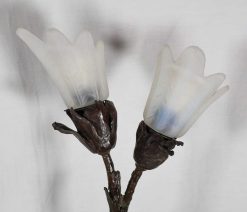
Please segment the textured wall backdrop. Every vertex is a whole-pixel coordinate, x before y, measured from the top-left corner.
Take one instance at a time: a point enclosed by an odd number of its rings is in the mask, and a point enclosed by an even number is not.
[[[247,134],[247,4],[246,0],[189,0],[185,1],[173,0],[127,0],[123,1],[107,0],[103,1],[63,0],[0,0],[0,114],[0,212],[98,212],[109,211],[102,187],[107,184],[103,164],[100,157],[92,155],[73,137],[60,134],[52,130],[51,123],[56,120],[74,127],[63,111],[65,106],[57,91],[47,77],[40,63],[17,37],[15,33],[17,27],[23,27],[41,36],[45,28],[56,27],[72,39],[83,29],[89,29],[97,39],[103,39],[106,43],[107,70],[110,92],[110,99],[114,101],[119,113],[118,143],[112,154],[117,169],[121,170],[124,190],[134,165],[132,154],[135,143],[135,131],[142,118],[142,114],[152,78],[157,55],[163,44],[169,44],[176,56],[188,45],[198,45],[204,50],[207,58],[205,73],[225,72],[227,76],[226,84],[230,84],[231,91],[209,108],[182,140],[186,143],[183,148],[177,148],[175,155],[162,166],[156,170],[145,173],[139,184],[129,212],[182,212],[218,212],[247,211],[247,168],[246,164]]]

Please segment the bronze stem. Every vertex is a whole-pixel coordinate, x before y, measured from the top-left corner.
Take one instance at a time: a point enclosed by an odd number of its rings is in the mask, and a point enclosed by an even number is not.
[[[128,208],[131,201],[134,193],[135,191],[135,189],[140,178],[142,176],[143,170],[137,167],[136,167],[134,171],[133,171],[130,179],[126,190],[125,193],[123,200],[125,207]]]

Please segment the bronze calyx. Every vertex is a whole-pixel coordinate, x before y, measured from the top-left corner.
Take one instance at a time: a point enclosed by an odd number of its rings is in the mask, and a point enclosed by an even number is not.
[[[71,108],[66,110],[67,115],[71,118],[77,130],[76,132],[63,124],[55,122],[53,124],[53,128],[58,131],[65,134],[72,134],[88,149],[93,153],[96,153],[100,155],[104,155],[108,153],[111,149],[115,147],[116,143],[117,118],[117,113],[116,109],[114,105],[111,101],[106,100],[104,101],[97,101],[92,105],[76,109]]]
[[[155,131],[147,125],[146,125],[144,121],[141,121],[137,130],[136,137],[136,144],[134,152],[134,158],[136,162],[136,166],[141,168],[144,170],[150,170],[156,168],[160,165],[165,161],[166,161],[169,156],[173,156],[174,154],[173,148],[174,150],[175,146],[183,146],[183,142],[175,140],[177,139],[175,138],[171,138],[163,135]]]
[[[113,102],[107,100],[103,101],[97,101],[93,104],[85,107],[74,109],[72,108],[64,110],[71,119],[76,127],[77,131],[70,128],[63,124],[55,122],[52,124],[54,129],[65,134],[72,134],[89,150],[93,153],[101,155],[106,169],[108,181],[108,188],[105,188],[106,195],[110,210],[110,212],[127,212],[138,182],[144,171],[156,168],[162,164],[170,156],[174,154],[173,149],[177,146],[183,145],[183,142],[175,140],[177,138],[169,138],[155,131],[143,122],[145,121],[140,122],[136,135],[136,144],[134,152],[134,157],[136,164],[136,166],[130,178],[128,185],[124,194],[121,194],[121,175],[119,171],[115,170],[114,164],[110,154],[111,149],[115,148],[117,135],[117,112]]]

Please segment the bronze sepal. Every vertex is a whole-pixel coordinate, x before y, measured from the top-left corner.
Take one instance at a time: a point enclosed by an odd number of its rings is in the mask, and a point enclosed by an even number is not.
[[[114,105],[111,101],[106,100],[104,101],[97,101],[92,105],[76,109],[72,108],[65,110],[67,114],[71,119],[76,127],[77,131],[74,130],[68,127],[63,124],[55,122],[52,124],[54,129],[62,133],[67,134],[72,134],[88,149],[93,153],[96,153],[100,155],[104,155],[110,152],[111,149],[115,147],[116,142],[117,120],[117,112]]]

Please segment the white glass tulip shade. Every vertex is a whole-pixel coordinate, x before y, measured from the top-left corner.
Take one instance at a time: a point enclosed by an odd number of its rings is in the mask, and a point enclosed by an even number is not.
[[[21,38],[41,62],[59,90],[68,108],[72,107],[75,108],[83,107],[94,103],[95,100],[104,100],[108,98],[109,94],[105,72],[104,49],[104,44],[100,41],[95,45],[92,37],[90,33],[86,31],[84,31],[78,35],[74,42],[70,42],[61,32],[55,29],[50,29],[45,32],[44,41],[41,40],[27,30],[19,28],[17,31],[17,35]]]
[[[176,61],[173,58],[170,48],[165,46],[159,56],[158,63],[151,89],[144,111],[144,122],[153,129],[162,134],[172,138],[178,138],[182,136],[190,129],[193,124],[208,107],[211,104],[226,92],[229,88],[229,86],[220,87],[226,76],[222,73],[217,73],[206,77],[204,76],[205,56],[200,48],[193,46],[186,48],[184,51]]]

